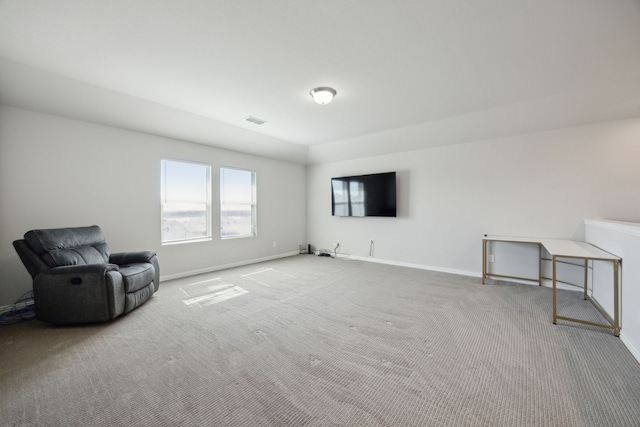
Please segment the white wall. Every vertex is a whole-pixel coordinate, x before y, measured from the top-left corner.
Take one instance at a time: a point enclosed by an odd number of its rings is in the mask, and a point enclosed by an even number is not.
[[[0,306],[8,305],[31,288],[31,279],[13,249],[12,242],[30,229],[89,225],[97,224],[102,227],[112,252],[141,249],[157,250],[160,260],[162,277],[169,277],[297,252],[299,241],[306,242],[306,169],[303,165],[258,157],[186,142],[7,107],[0,105]],[[213,173],[213,221],[214,239],[206,242],[160,246],[160,159],[164,157],[210,163]],[[250,169],[257,171],[258,199],[258,236],[254,238],[223,240],[215,237],[219,222],[218,169],[222,166]]]
[[[640,222],[640,199],[637,188],[640,178],[640,119],[393,154],[310,166],[298,165],[175,140],[0,106],[0,307],[9,304],[32,287],[30,279],[10,244],[28,229],[100,224],[113,251],[154,248],[160,255],[163,278],[285,254],[297,250],[299,241],[330,249],[334,241],[341,240],[341,251],[359,257],[368,257],[370,238],[375,240],[374,260],[474,275],[481,274],[481,235],[486,234],[523,235],[583,239],[585,218],[604,218]],[[162,156],[210,163],[216,171],[221,165],[255,169],[258,174],[258,234],[256,238],[160,246],[159,163]],[[335,218],[331,216],[330,177],[388,171],[398,171],[398,218]],[[218,220],[214,196],[214,226]],[[496,262],[502,255],[496,251]]]
[[[320,248],[332,248],[333,241],[340,240],[342,252],[359,257],[368,257],[370,238],[375,242],[374,260],[474,275],[481,275],[481,238],[483,234],[531,236],[584,239],[584,218],[607,218],[628,221],[640,221],[640,200],[638,189],[640,179],[640,119],[636,119],[535,134],[461,144],[381,156],[360,159],[309,166],[307,186],[309,195],[308,214],[308,237],[311,244]],[[340,218],[331,216],[330,177],[387,171],[397,171],[398,201],[398,218]],[[502,256],[496,252],[496,263]],[[388,144],[396,142],[390,137]]]
[[[620,337],[638,361],[640,361],[640,288],[638,284],[640,280],[640,223],[634,223],[598,220],[586,220],[586,241],[622,258],[621,268],[620,305],[620,320],[621,332]],[[593,295],[604,309],[613,317],[613,293],[610,285],[612,268],[608,268],[604,273],[604,286],[600,289],[594,285]]]

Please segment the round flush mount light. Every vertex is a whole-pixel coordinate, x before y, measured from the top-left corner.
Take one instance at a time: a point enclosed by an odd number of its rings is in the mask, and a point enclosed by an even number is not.
[[[315,102],[322,105],[327,104],[332,101],[333,98],[337,93],[335,89],[328,87],[318,87],[311,90],[310,93]]]

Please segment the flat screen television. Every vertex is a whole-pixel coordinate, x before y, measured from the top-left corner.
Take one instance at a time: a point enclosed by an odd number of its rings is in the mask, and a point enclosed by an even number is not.
[[[344,217],[366,217],[370,216],[385,217],[396,217],[396,171],[383,173],[331,178],[332,198],[332,215]]]

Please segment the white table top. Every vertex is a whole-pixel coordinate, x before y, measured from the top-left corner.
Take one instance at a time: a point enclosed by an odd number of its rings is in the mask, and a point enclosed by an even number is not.
[[[585,242],[559,239],[506,236],[484,236],[482,240],[493,241],[529,243],[534,243],[541,244],[552,256],[563,257],[569,257],[594,259],[603,260],[620,260],[620,257],[616,256]]]

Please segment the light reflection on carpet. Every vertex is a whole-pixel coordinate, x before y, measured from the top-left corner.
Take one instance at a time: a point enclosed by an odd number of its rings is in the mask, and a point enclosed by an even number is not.
[[[292,278],[296,278],[296,276],[276,270],[272,268],[262,268],[254,272],[242,275],[241,277],[255,282],[259,284],[268,287],[272,286],[268,284],[263,281],[268,279],[262,277],[266,272],[266,277],[269,278],[277,277],[276,281],[277,280],[282,280],[282,275]],[[259,278],[260,277],[264,279],[260,280],[255,277],[253,277],[260,274]],[[269,274],[274,273],[276,274]]]
[[[232,284],[222,283],[220,278],[217,278],[209,280],[193,283],[179,289],[189,297],[182,301],[188,306],[203,307],[215,304],[235,298],[248,293],[246,289]],[[217,282],[220,284],[212,284],[212,282]]]

